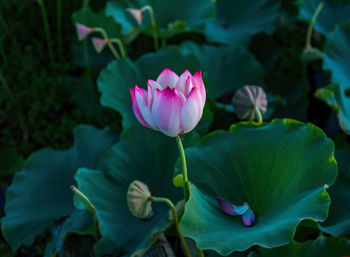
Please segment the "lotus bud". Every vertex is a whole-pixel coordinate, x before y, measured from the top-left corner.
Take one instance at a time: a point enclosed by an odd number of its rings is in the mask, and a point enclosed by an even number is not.
[[[130,185],[127,192],[127,202],[130,212],[135,216],[143,219],[148,217],[152,212],[152,208],[151,204],[152,200],[152,197],[147,185],[137,180],[134,180]]]
[[[175,137],[191,131],[198,123],[203,113],[206,97],[206,93],[205,88],[200,71],[192,75],[187,69],[180,77],[174,72],[169,69],[165,69],[160,74],[156,81],[152,80],[148,80],[148,91],[137,86],[130,89],[133,111],[138,121],[143,125],[154,130],[159,131],[170,137]]]
[[[94,37],[93,39],[92,37],[92,43],[97,53],[101,53],[105,46],[108,42],[108,39],[103,39]]]
[[[94,31],[94,28],[89,27],[79,23],[76,23],[76,27],[78,38],[81,41],[87,37],[90,33]]]
[[[232,100],[235,112],[240,119],[247,120],[253,120],[257,118],[257,112],[256,110],[257,108],[262,116],[266,112],[267,108],[267,102],[266,95],[264,91],[261,87],[253,86],[245,86],[236,92]]]
[[[139,26],[140,25],[141,25],[143,18],[143,13],[142,15],[143,10],[141,9],[127,8],[126,11],[130,13],[137,22]]]

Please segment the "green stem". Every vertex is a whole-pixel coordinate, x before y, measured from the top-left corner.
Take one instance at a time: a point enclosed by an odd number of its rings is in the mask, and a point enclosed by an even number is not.
[[[6,65],[7,63],[7,56],[5,51],[4,50],[2,42],[2,40],[0,37],[0,53],[2,57],[2,63]]]
[[[96,242],[99,238],[99,225],[98,223],[97,212],[95,207],[91,202],[88,197],[84,194],[77,188],[73,185],[72,184],[71,188],[76,195],[80,197],[88,206],[93,215],[94,224],[95,232],[95,236]]]
[[[16,37],[13,34],[10,28],[3,17],[1,13],[0,14],[0,22],[6,31],[11,39],[13,45],[15,49],[16,53],[19,58],[23,58],[22,57],[20,53],[21,52],[20,49],[19,44]]]
[[[199,249],[199,255],[200,257],[204,257],[204,255],[203,251]]]
[[[307,33],[306,39],[306,43],[305,47],[307,48],[311,48],[311,41],[312,31],[317,19],[317,17],[322,9],[323,7],[323,3],[321,2],[318,6],[314,13],[308,28]]]
[[[179,152],[181,157],[182,163],[183,178],[183,182],[185,199],[187,202],[189,198],[189,185],[187,171],[186,159],[184,150],[180,136],[177,136],[176,138]]]
[[[93,101],[93,104],[95,110],[97,106],[97,102],[95,98],[95,90],[94,85],[92,82],[92,77],[90,68],[89,59],[88,44],[87,40],[85,40],[82,42],[83,46],[83,50],[84,60],[86,71],[86,76],[89,82],[89,90],[90,96]],[[83,21],[86,22],[86,13],[89,7],[89,0],[84,0],[83,3],[82,7],[83,15]]]
[[[43,0],[37,0],[40,6],[41,11],[44,25],[46,37],[48,48],[50,58],[52,66],[54,66],[55,62],[54,58],[54,54],[52,44],[50,32],[48,20],[46,9],[44,4]]]
[[[153,34],[155,50],[156,52],[159,48],[158,37],[157,28],[156,24],[155,17],[153,9],[150,5],[147,5],[142,8],[143,11],[147,10],[149,12],[151,21],[151,25],[153,30]]]
[[[5,29],[7,33],[9,30],[9,28],[7,24],[2,16],[1,12],[0,15],[0,22]]]
[[[106,32],[103,28],[94,28],[94,32],[98,32],[102,34],[103,38],[107,41],[107,44],[110,50],[118,61],[120,58],[120,56],[113,45],[111,40],[109,38]]]
[[[57,28],[57,36],[58,50],[58,54],[61,65],[62,67],[63,63],[63,50],[62,33],[62,0],[57,0],[57,18],[56,22]]]
[[[187,256],[187,257],[191,257],[191,253],[190,252],[187,244],[180,230],[180,228],[179,221],[176,209],[173,203],[169,199],[160,197],[152,197],[152,201],[157,202],[162,202],[167,203],[170,207],[173,215],[176,228],[178,235],[181,241]]]
[[[112,39],[109,41],[117,43],[119,47],[122,57],[122,58],[126,58],[127,54],[126,56],[126,52],[123,44],[121,40],[117,38],[113,38],[115,39]]]
[[[3,85],[8,96],[11,100],[17,112],[18,116],[19,124],[22,131],[23,137],[25,141],[28,139],[28,135],[27,128],[22,118],[22,113],[15,97],[15,96],[8,85],[7,82],[1,72],[0,70],[0,81]]]
[[[82,9],[85,10],[89,7],[89,0],[84,0],[83,4]]]
[[[257,121],[258,123],[262,123],[263,119],[262,120],[262,115],[258,107],[256,107],[254,108],[257,116]]]
[[[89,61],[88,43],[87,40],[84,40],[83,43],[84,62],[85,63],[86,71],[86,75],[89,81],[91,81],[92,80],[90,68]],[[84,23],[86,20],[86,12],[89,6],[89,0],[84,0],[82,8],[83,12],[83,17]],[[90,93],[92,93],[93,96],[94,94],[94,89],[91,89],[93,87],[90,87]]]

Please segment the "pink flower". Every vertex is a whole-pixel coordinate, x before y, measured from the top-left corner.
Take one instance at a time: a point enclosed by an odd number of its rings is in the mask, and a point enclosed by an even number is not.
[[[143,13],[142,15],[143,10],[141,9],[127,8],[126,11],[130,13],[137,22],[139,26],[140,25],[141,25],[143,18]]]
[[[103,52],[102,51],[107,43],[108,43],[108,40],[95,37],[93,38],[92,39],[92,43],[97,53]]]
[[[86,38],[89,34],[90,33],[94,31],[94,29],[90,27],[88,27],[82,24],[78,23],[76,23],[76,27],[78,38],[80,41]]]
[[[165,69],[158,77],[156,81],[148,80],[148,91],[137,86],[130,89],[133,110],[137,119],[142,125],[161,132],[170,137],[175,137],[181,134],[187,133],[193,129],[198,123],[202,115],[206,97],[206,93],[205,88],[200,71],[192,75],[187,69],[180,77],[169,69]]]

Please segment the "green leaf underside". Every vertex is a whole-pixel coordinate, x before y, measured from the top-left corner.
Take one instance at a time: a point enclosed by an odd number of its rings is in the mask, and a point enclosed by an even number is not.
[[[335,1],[311,0],[299,0],[300,4],[300,18],[305,19],[311,20],[314,13],[321,2],[323,3],[323,7],[317,18],[315,25],[315,29],[320,32],[326,35],[334,29],[335,25],[339,23],[344,20],[350,19],[350,4],[347,4],[341,1]]]
[[[332,84],[324,88],[318,89],[315,94],[316,97],[323,101],[327,104],[333,109],[337,111],[338,115],[339,124],[340,126],[346,134],[350,134],[350,97],[346,96],[344,87],[340,84]]]
[[[350,235],[350,219],[349,215],[350,211],[350,179],[349,175],[350,163],[350,150],[340,149],[336,149],[336,157],[339,167],[340,171],[335,184],[329,189],[329,193],[332,200],[332,203],[329,210],[329,214],[327,220],[320,224],[320,229],[326,233],[336,237]]]
[[[262,31],[267,32],[272,32],[277,26],[277,20],[280,15],[280,1],[272,0],[262,0],[258,1],[252,0],[237,0],[233,1],[229,0],[216,0],[216,19],[213,21],[208,21],[205,30],[205,34],[208,41],[227,44],[229,45],[247,43],[252,35]]]
[[[343,239],[329,238],[322,236],[317,239],[313,241],[309,241],[301,243],[294,241],[288,245],[272,249],[262,249],[259,256],[262,257],[300,257],[334,257],[342,257],[350,254],[350,241]]]
[[[168,197],[175,203],[183,197],[182,189],[172,187],[172,175],[173,167],[178,156],[177,148],[175,139],[167,137],[162,134],[140,126],[136,126],[125,131],[121,137],[120,141],[102,158],[98,170],[80,169],[75,178],[81,191],[88,196],[92,203],[95,205],[100,223],[100,230],[103,237],[95,246],[96,255],[101,255],[114,252],[117,247],[126,255],[130,256],[136,253],[142,253],[149,247],[152,242],[154,234],[165,229],[168,223],[168,213],[169,209],[167,205],[162,203],[153,203],[152,205],[155,216],[148,220],[141,220],[133,216],[130,212],[127,205],[126,198],[127,190],[130,183],[135,180],[139,180],[147,184],[153,196],[162,197]],[[184,141],[194,145],[198,140],[196,134],[191,133],[184,136]]]
[[[270,123],[259,125],[253,122],[238,123],[232,126],[229,131],[222,131],[214,132],[202,139],[200,146],[188,149],[186,153],[188,162],[189,178],[192,183],[191,188],[191,197],[185,208],[185,213],[181,221],[181,229],[184,235],[195,240],[199,248],[215,250],[223,255],[229,255],[233,250],[242,251],[256,244],[268,248],[284,245],[291,241],[297,226],[302,219],[309,218],[322,222],[326,219],[330,202],[329,196],[324,189],[325,184],[332,185],[337,175],[337,166],[334,156],[334,145],[319,128],[311,124],[305,124],[293,120],[285,119],[283,120],[274,120]],[[240,217],[234,217],[224,214],[219,208],[215,196],[221,196],[232,203],[240,205],[247,201],[257,216],[257,223],[252,227],[243,227]]]
[[[185,25],[184,29],[179,30],[178,32],[183,32],[191,29],[192,28],[201,28],[205,22],[205,20],[212,16],[214,5],[210,0],[181,0],[177,1],[167,0],[136,0],[132,1],[110,1],[106,6],[106,14],[113,17],[118,22],[122,25],[122,31],[124,35],[131,32],[133,28],[147,29],[150,25],[150,17],[148,11],[143,12],[144,17],[141,25],[139,26],[130,14],[124,10],[127,8],[134,8],[139,9],[147,5],[152,6],[155,15],[156,25],[160,28],[162,37],[162,32],[167,30],[173,24],[176,22],[183,21]]]
[[[116,141],[116,137],[107,130],[100,130],[88,125],[80,125],[74,129],[74,145],[71,149],[63,150],[44,149],[34,153],[27,159],[22,170],[17,173],[12,184],[7,191],[5,210],[6,216],[1,220],[2,226],[2,231],[7,241],[11,246],[14,252],[20,245],[28,245],[32,243],[36,235],[46,228],[52,226],[54,221],[58,219],[71,214],[76,210],[73,204],[73,193],[70,187],[74,182],[73,177],[79,167],[85,167],[94,168],[97,164],[98,159],[104,151]]]
[[[335,27],[335,28],[328,36],[324,47],[325,57],[323,65],[324,69],[328,69],[332,71],[332,81],[339,84],[326,87],[327,88],[319,89],[316,93],[316,97],[317,97],[325,102],[338,112],[339,125],[343,129],[345,133],[350,134],[350,98],[344,92],[350,88],[350,77],[348,69],[350,64],[350,50],[348,46],[350,45],[350,21],[345,21]]]
[[[332,71],[332,81],[335,83],[340,83],[346,89],[350,88],[350,75],[349,71],[350,59],[350,47],[349,49],[350,41],[350,21],[345,21],[335,27],[335,29],[331,32],[327,38],[324,48],[325,57],[323,65],[323,69],[328,69]],[[350,10],[349,11],[349,17],[350,15]],[[350,3],[348,7],[350,8]]]

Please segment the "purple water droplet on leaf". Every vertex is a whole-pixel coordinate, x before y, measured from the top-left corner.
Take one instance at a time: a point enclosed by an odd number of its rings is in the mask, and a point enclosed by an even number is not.
[[[242,216],[242,219],[243,223],[245,226],[249,226],[249,227],[254,225],[255,223],[255,215],[253,211],[249,206],[248,209]]]
[[[227,201],[223,198],[219,196],[216,196],[217,200],[220,207],[223,212],[230,215],[235,216],[244,214],[249,208],[249,206],[245,203],[244,205],[240,206],[238,206],[234,205]]]

